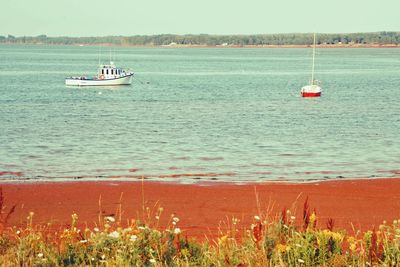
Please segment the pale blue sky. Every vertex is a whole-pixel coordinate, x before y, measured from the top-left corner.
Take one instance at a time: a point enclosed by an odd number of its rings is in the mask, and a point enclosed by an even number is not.
[[[1,2],[0,29],[0,35],[33,36],[44,34],[51,36],[68,36],[147,35],[168,33],[179,34],[197,34],[201,33],[216,34],[246,34],[312,32],[327,33],[366,32],[383,31],[400,31],[400,0],[264,0],[148,0],[122,0],[116,1],[96,0],[10,0]]]

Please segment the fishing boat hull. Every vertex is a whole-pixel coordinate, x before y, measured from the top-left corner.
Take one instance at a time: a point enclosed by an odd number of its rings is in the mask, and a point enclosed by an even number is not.
[[[65,79],[65,84],[69,86],[108,86],[125,85],[129,85],[132,83],[133,73],[127,75],[122,77],[105,79],[97,78],[75,77],[70,77]]]
[[[301,92],[301,96],[304,97],[320,97],[321,95],[322,90],[320,86],[318,85],[307,85],[303,87],[302,86]]]

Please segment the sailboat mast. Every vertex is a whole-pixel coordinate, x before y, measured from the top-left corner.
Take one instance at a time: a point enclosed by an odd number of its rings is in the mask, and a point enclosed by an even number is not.
[[[316,38],[316,34],[314,33],[313,47],[312,62],[312,66],[311,81],[311,85],[313,85],[314,81],[314,68],[315,58],[315,54]]]

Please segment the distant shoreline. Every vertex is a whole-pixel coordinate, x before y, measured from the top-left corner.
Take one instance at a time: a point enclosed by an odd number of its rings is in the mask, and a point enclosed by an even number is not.
[[[211,48],[209,49],[216,48],[258,48],[262,49],[275,48],[311,48],[311,45],[259,45],[185,45],[181,44],[163,45],[118,45],[109,43],[97,44],[59,44],[37,43],[0,43],[0,45],[12,45],[21,46],[26,45],[49,46],[64,46],[87,47],[97,47],[101,46],[106,47],[122,47],[145,48]],[[317,44],[316,48],[324,49],[341,48],[400,48],[400,44]]]
[[[61,36],[47,36],[45,33],[37,36],[15,36],[11,35],[3,36],[0,35],[0,43],[17,44],[36,44],[59,45],[92,46],[151,47],[198,48],[295,48],[306,48],[312,45],[314,42],[312,33],[279,33],[275,34],[224,34],[220,35],[212,34],[165,34],[143,35],[119,36],[75,37]],[[380,32],[342,33],[316,33],[316,44],[321,48],[391,48],[400,46],[400,32],[392,31],[382,31]]]
[[[206,45],[166,45],[162,46],[144,46],[147,47],[160,47],[183,48],[311,48],[313,45],[229,45],[225,46],[219,45],[214,46]],[[319,45],[316,45],[316,48],[400,48],[400,45],[394,44],[323,44]]]

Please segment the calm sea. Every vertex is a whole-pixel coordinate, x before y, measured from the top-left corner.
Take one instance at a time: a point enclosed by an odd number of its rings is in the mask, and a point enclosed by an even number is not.
[[[316,57],[316,76],[323,84],[322,98],[304,99],[300,97],[299,90],[310,79],[311,49],[229,49],[113,48],[58,46],[22,46],[0,45],[0,180],[58,180],[73,179],[122,180],[146,178],[156,180],[189,182],[217,180],[238,182],[276,180],[302,181],[364,177],[391,177],[400,175],[400,49],[318,49]],[[110,54],[117,65],[131,68],[136,74],[132,85],[112,88],[102,87],[80,88],[64,86],[64,77],[84,74],[95,75],[100,56],[102,62],[109,61]]]

